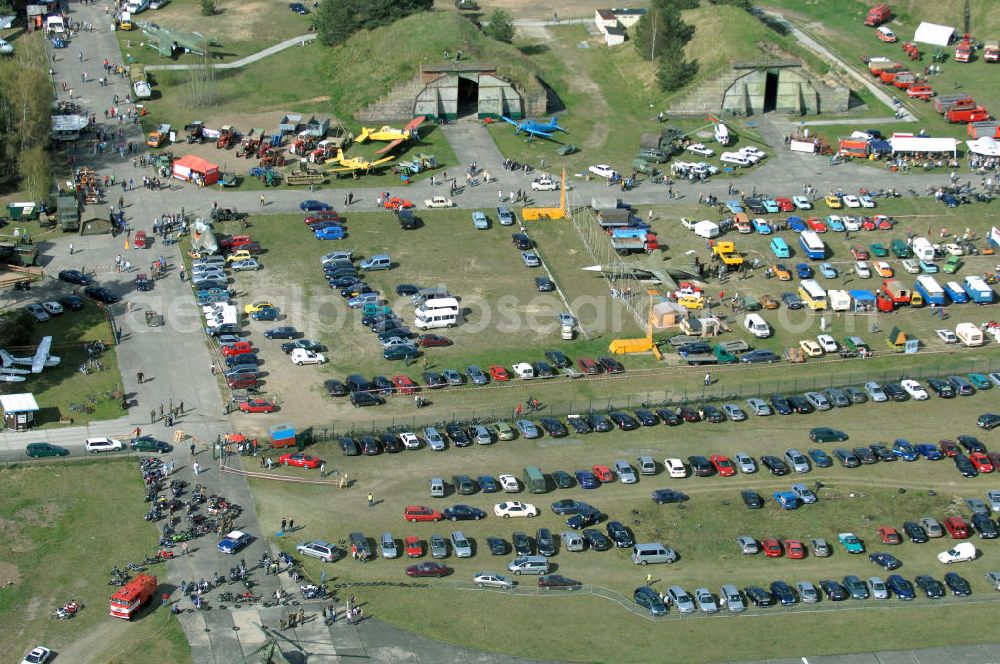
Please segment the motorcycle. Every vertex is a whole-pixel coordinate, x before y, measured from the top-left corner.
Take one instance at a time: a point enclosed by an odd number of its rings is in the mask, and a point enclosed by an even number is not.
[[[220,602],[232,602],[236,601],[233,593],[226,591],[227,592],[222,592],[218,594],[217,599]]]
[[[52,618],[54,619],[67,620],[74,617],[83,606],[82,604],[75,601],[76,600],[71,600],[71,601],[56,609],[53,614]]]
[[[326,593],[324,589],[318,586],[311,584],[300,586],[300,591],[305,599],[310,599],[325,598]]]
[[[130,571],[139,572],[144,572],[145,568],[140,565],[130,561],[126,565],[126,570]]]

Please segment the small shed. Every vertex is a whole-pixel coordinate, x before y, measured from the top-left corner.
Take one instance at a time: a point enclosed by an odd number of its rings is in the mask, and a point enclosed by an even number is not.
[[[873,292],[865,290],[850,290],[849,293],[854,303],[854,312],[858,313],[875,311],[876,306],[876,297]]]
[[[81,236],[88,235],[107,234],[111,234],[113,230],[113,223],[111,219],[110,214],[106,207],[93,205],[95,206],[88,206],[80,221],[79,232]]]
[[[0,410],[2,408],[5,425],[8,429],[23,431],[33,427],[35,414],[40,409],[32,393],[22,393],[20,394],[0,395]]]
[[[887,345],[891,348],[898,351],[902,351],[910,337],[899,329],[900,328],[894,326],[891,330],[887,337]]]
[[[212,185],[218,182],[220,175],[218,166],[194,155],[187,155],[173,162],[173,177],[180,180],[193,182],[200,186]]]
[[[687,310],[681,305],[677,303],[669,301],[662,301],[654,305],[652,309],[652,324],[654,329],[661,330],[680,326],[681,321],[685,319]]]

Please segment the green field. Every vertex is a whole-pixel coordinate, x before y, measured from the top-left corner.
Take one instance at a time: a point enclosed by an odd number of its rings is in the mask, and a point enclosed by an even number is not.
[[[310,449],[354,482],[349,491],[252,480],[261,521],[272,524],[293,508],[299,516],[305,503],[312,506],[303,520],[307,525],[294,541],[279,542],[289,552],[299,540],[314,538],[343,541],[349,531],[360,530],[376,543],[383,532],[391,532],[399,542],[413,534],[423,539],[460,529],[474,541],[474,558],[445,560],[456,572],[448,580],[430,582],[432,590],[372,591],[360,585],[350,591],[370,603],[365,612],[438,639],[516,655],[592,661],[615,661],[615,642],[626,640],[640,662],[652,658],[676,624],[653,625],[611,602],[588,596],[562,599],[479,594],[456,589],[479,569],[502,571],[511,556],[490,557],[485,538],[548,527],[557,534],[566,527],[548,508],[549,502],[567,497],[586,501],[632,528],[638,541],[662,541],[678,551],[681,561],[669,566],[637,567],[628,560],[628,550],[558,554],[553,560],[555,572],[629,596],[649,571],[658,590],[676,582],[689,590],[704,585],[716,592],[722,583],[766,585],[778,578],[793,582],[886,574],[864,557],[848,556],[836,542],[837,532],[854,531],[866,541],[869,551],[878,551],[876,528],[926,516],[969,515],[962,501],[997,486],[993,476],[962,480],[949,461],[882,464],[851,470],[835,467],[796,477],[774,478],[762,473],[734,478],[669,479],[661,472],[634,485],[611,484],[592,492],[575,488],[538,495],[481,494],[433,499],[427,493],[428,477],[510,473],[520,477],[523,465],[538,464],[545,472],[583,468],[649,453],[656,458],[718,453],[781,454],[786,447],[814,448],[804,434],[809,426],[837,426],[851,434],[850,446],[906,438],[912,441],[932,441],[974,431],[973,419],[994,401],[989,393],[949,402],[950,424],[942,423],[938,403],[865,404],[827,413],[712,425],[704,423],[558,439],[519,440],[434,454],[427,450],[375,457],[342,457],[334,443],[317,445]],[[737,645],[743,658],[901,648],[990,640],[985,607],[962,600],[938,608],[924,598],[903,606],[894,599],[879,604],[869,599],[862,614],[857,603],[820,603],[823,612],[836,611],[837,632],[856,634],[852,639],[835,638],[828,628],[830,617],[799,610],[750,610],[753,616],[785,615],[780,630],[764,640],[751,633],[716,642],[717,618],[687,620],[676,657],[684,661],[720,661]],[[460,501],[492,512],[492,505],[508,498],[537,504],[543,513],[536,519],[500,523],[492,514],[479,523],[407,524],[400,517],[403,505],[424,504],[440,509]],[[777,559],[741,555],[733,540],[743,534],[788,539],[824,538],[835,548],[831,558]],[[329,567],[331,582],[345,584],[387,579],[400,581],[407,560],[380,560],[362,565],[347,558]],[[905,563],[901,573],[908,578],[925,573],[941,578],[946,570],[933,558],[950,542],[946,538],[921,545],[907,543],[890,550]],[[972,539],[983,555],[976,562],[954,568],[972,584],[975,601],[994,600],[982,574],[1000,565],[1000,551],[992,540]],[[798,480],[818,489],[819,502],[793,511],[781,511],[768,496]],[[969,630],[935,630],[914,642],[905,625],[939,620],[941,609],[970,622]],[[683,507],[650,503],[649,490],[666,486],[690,495]],[[599,621],[613,628],[616,639],[580,639],[571,626]],[[737,491],[751,487],[769,499],[764,510],[745,510]],[[515,612],[520,620],[547,625],[538,635],[499,618]],[[365,506],[365,493],[372,490],[378,502],[372,509]],[[305,567],[315,578],[321,565],[309,560]],[[985,445],[994,447],[996,434],[981,433]],[[869,629],[877,605],[880,630]],[[534,587],[533,577],[520,577],[520,586]],[[437,607],[432,614],[416,609],[431,602]],[[282,468],[279,473],[300,475],[308,472]]]
[[[9,465],[0,470],[0,481],[5,489],[0,497],[0,527],[4,536],[0,546],[0,573],[4,590],[0,595],[0,627],[5,635],[0,650],[0,660],[15,662],[34,645],[45,645],[67,661],[123,662],[134,661],[171,663],[189,660],[188,644],[176,620],[157,605],[130,623],[109,618],[107,606],[114,589],[106,583],[112,564],[124,568],[126,561],[140,561],[155,550],[157,529],[143,520],[143,481],[132,460],[107,460],[53,464]],[[72,599],[85,605],[77,617],[68,621],[49,619],[54,610]]]

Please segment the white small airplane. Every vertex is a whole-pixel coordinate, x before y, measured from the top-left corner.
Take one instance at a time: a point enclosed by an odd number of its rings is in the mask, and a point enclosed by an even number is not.
[[[29,357],[15,357],[3,349],[0,349],[0,362],[2,366],[0,370],[0,381],[9,382],[20,382],[25,380],[25,375],[30,373],[35,374],[41,373],[45,367],[57,366],[61,361],[60,357],[48,354],[51,348],[52,336],[45,336],[41,341],[34,355]],[[12,365],[19,365],[30,366],[30,370],[18,368]]]

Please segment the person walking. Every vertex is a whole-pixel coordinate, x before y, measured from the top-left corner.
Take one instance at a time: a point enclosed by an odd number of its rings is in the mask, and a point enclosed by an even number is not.
[[[136,374],[137,378],[137,382],[142,385],[144,378],[144,372],[140,371]]]
[[[705,386],[709,386],[710,385],[712,381],[711,372],[706,372],[704,380],[704,384]]]
[[[72,255],[74,254],[74,246],[72,242],[70,243],[69,244],[69,254]]]
[[[190,450],[190,454],[193,458],[194,457],[196,453],[196,445],[193,443],[191,443],[189,448]]]
[[[189,549],[187,541],[183,542],[181,547],[182,551],[182,555],[187,556],[189,553]]]
[[[200,470],[200,466],[196,461],[192,466],[193,473],[195,476],[199,475]]]
[[[259,205],[262,207],[266,206],[265,195],[261,194],[259,201]]]
[[[374,496],[373,492],[370,491],[367,496],[368,506],[372,507],[374,503]]]
[[[156,419],[156,413],[154,409],[149,410],[150,418],[150,424],[155,423]]]

